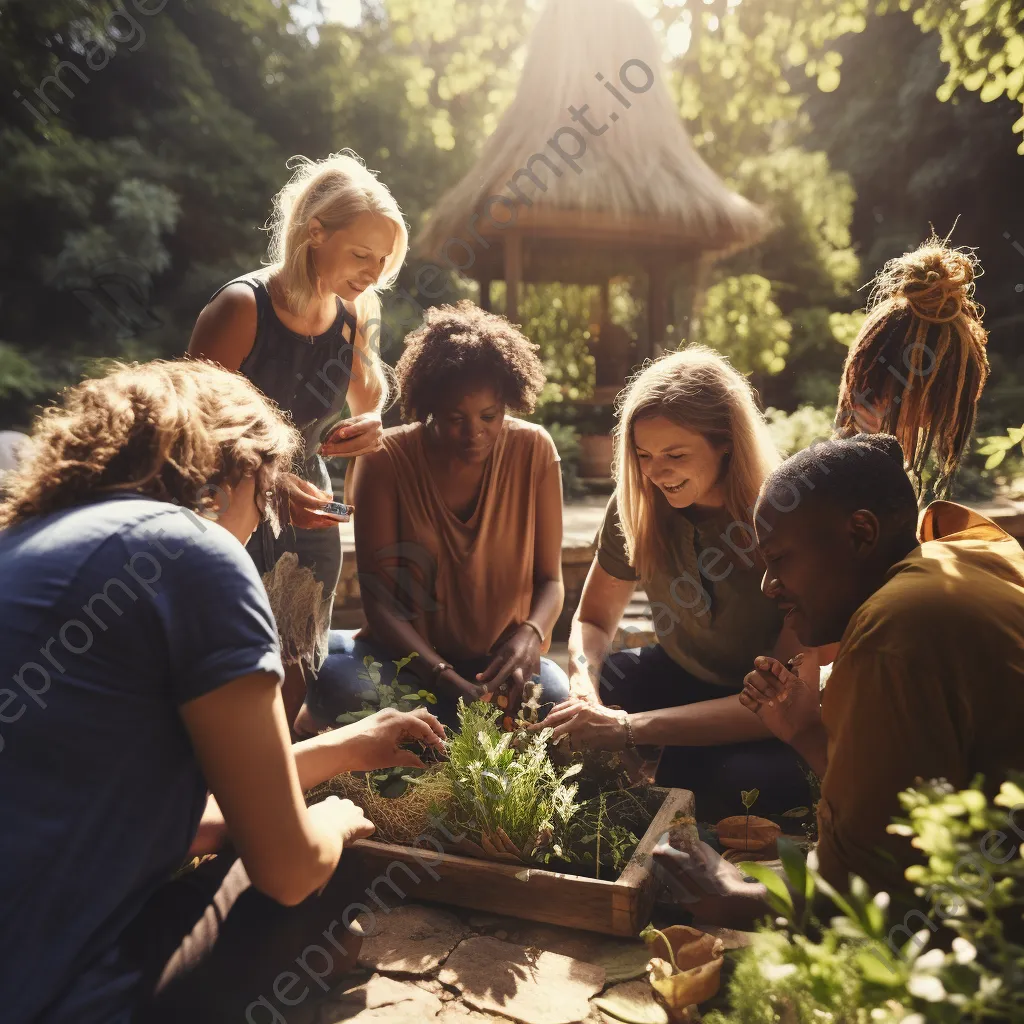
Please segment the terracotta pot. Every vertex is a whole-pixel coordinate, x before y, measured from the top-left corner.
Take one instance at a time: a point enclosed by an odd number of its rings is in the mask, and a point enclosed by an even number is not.
[[[774,845],[782,830],[776,823],[762,817],[738,815],[726,818],[720,821],[717,826],[719,841],[725,848],[751,852],[764,851]]]
[[[613,443],[610,435],[581,435],[580,440],[580,456],[579,473],[582,478],[595,478],[606,479],[611,476],[611,470],[613,451]]]

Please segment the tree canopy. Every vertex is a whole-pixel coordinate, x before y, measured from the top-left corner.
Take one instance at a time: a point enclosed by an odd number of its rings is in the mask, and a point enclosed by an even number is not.
[[[514,93],[540,0],[464,3],[453,0],[301,0],[133,0],[128,5],[72,0],[9,0],[0,14],[0,219],[0,422],[24,426],[36,403],[101,359],[172,355],[183,350],[194,319],[214,288],[263,259],[271,197],[287,178],[287,158],[353,148],[389,184],[415,231],[444,190],[464,175]],[[679,109],[702,156],[730,185],[771,212],[777,228],[763,243],[718,265],[706,291],[699,330],[753,376],[772,405],[829,404],[864,295],[857,291],[884,260],[958,221],[953,242],[977,246],[987,273],[979,287],[992,331],[994,426],[1024,379],[1016,334],[1021,322],[1024,222],[1015,202],[1022,160],[1014,151],[1024,71],[1021,9],[1010,0],[889,0],[882,11],[862,0],[638,0],[661,37]],[[585,392],[593,369],[586,345],[592,295],[554,285],[529,289],[521,306],[526,330],[541,344],[557,395]],[[642,281],[633,296],[618,290],[612,311],[628,329],[643,325]],[[473,291],[453,276],[440,299],[416,296],[423,306]],[[400,282],[415,296],[416,261],[410,259]]]

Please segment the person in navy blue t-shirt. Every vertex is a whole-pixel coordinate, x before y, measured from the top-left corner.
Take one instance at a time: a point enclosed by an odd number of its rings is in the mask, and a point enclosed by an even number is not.
[[[401,744],[414,741],[438,745],[444,732],[429,714],[382,714],[291,748],[280,693],[283,670],[275,625],[261,580],[243,546],[257,525],[297,449],[297,434],[245,379],[202,361],[180,361],[116,367],[106,378],[82,382],[40,418],[21,468],[5,480],[8,494],[0,509],[0,817],[0,1016],[7,1024],[129,1021],[151,997],[142,955],[159,926],[152,902],[188,856],[218,849],[229,838],[247,884],[281,904],[296,905],[331,881],[344,844],[374,830],[356,806],[334,797],[307,809],[302,791],[340,771],[419,763]]]

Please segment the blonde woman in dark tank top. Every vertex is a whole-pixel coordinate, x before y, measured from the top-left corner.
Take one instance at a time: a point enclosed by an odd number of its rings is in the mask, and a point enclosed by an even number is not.
[[[354,478],[355,536],[360,589],[368,625],[356,636],[335,630],[326,663],[309,690],[306,711],[317,725],[332,724],[340,714],[359,709],[366,682],[360,675],[367,654],[383,663],[382,680],[393,679],[392,660],[416,653],[401,678],[437,696],[437,717],[451,723],[459,696],[472,700],[488,694],[513,715],[527,680],[542,683],[542,706],[549,707],[568,696],[568,680],[559,667],[543,656],[565,597],[561,574],[562,494],[557,451],[544,428],[509,415],[513,411],[532,411],[545,379],[535,348],[510,322],[466,302],[429,310],[424,325],[408,337],[397,370],[406,425],[385,431],[382,450],[360,458]]]

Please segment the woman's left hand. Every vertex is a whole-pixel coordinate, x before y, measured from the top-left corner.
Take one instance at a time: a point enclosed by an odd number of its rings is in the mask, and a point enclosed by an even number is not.
[[[377,451],[383,446],[383,428],[380,412],[369,412],[342,421],[335,426],[327,438],[320,446],[320,454],[325,457],[342,457],[351,458]]]
[[[476,676],[476,680],[493,694],[503,684],[508,686],[508,710],[510,714],[519,706],[526,681],[540,672],[540,661],[541,643],[536,631],[528,625],[520,627],[498,647],[489,665]]]
[[[575,750],[591,749],[616,751],[626,749],[629,739],[629,731],[626,724],[627,712],[611,709],[595,703],[572,697],[553,708],[544,721],[531,727],[534,731],[544,728],[554,728],[552,740],[557,741],[568,735],[570,749]]]
[[[356,723],[323,735],[325,742],[336,742],[346,771],[368,771],[398,766],[423,768],[425,763],[412,751],[403,749],[403,744],[418,743],[440,750],[444,749],[445,735],[443,725],[423,708],[408,712],[401,712],[392,708],[382,710]]]

